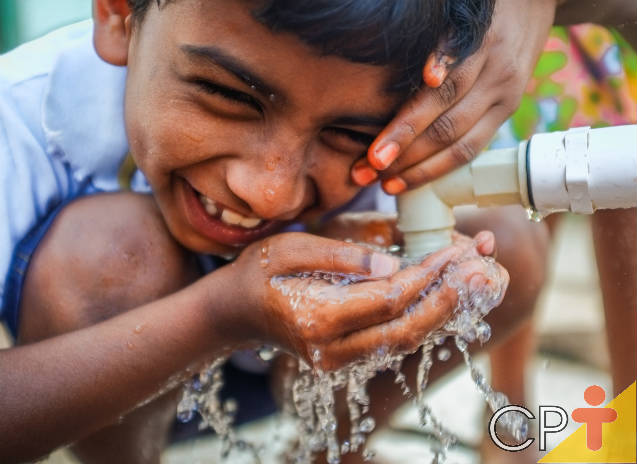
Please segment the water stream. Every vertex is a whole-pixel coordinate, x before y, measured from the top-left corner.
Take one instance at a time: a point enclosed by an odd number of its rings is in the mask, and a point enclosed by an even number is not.
[[[489,279],[497,284],[471,289],[453,273],[459,262],[448,266],[440,279],[421,292],[421,298],[443,282],[458,292],[458,301],[451,318],[438,330],[428,335],[422,342],[416,382],[416,393],[412,394],[401,371],[401,364],[408,353],[392,353],[385,347],[380,347],[375,353],[335,371],[325,372],[301,360],[295,377],[287,380],[285,388],[288,399],[283,412],[295,421],[298,434],[296,442],[288,451],[288,458],[297,463],[311,463],[316,453],[325,452],[328,464],[338,464],[343,454],[362,451],[365,459],[373,459],[373,451],[365,449],[366,440],[375,427],[375,419],[369,415],[370,398],[367,392],[367,382],[380,371],[389,370],[394,372],[397,386],[405,397],[412,397],[418,409],[421,426],[429,426],[438,442],[434,447],[434,463],[444,463],[447,449],[455,443],[456,437],[442,426],[442,422],[434,416],[425,401],[425,391],[436,351],[436,359],[444,363],[451,355],[449,348],[439,346],[452,337],[455,346],[462,354],[473,381],[493,412],[508,403],[506,396],[492,389],[483,374],[475,367],[467,347],[472,342],[487,343],[491,334],[491,327],[482,319],[500,302],[504,284],[493,258],[483,257],[483,262]],[[224,458],[234,451],[249,453],[255,462],[259,462],[260,448],[238,437],[231,425],[236,404],[220,401],[219,394],[223,381],[220,369],[225,359],[219,359],[187,384],[183,398],[178,407],[178,418],[188,421],[197,412],[202,418],[201,428],[212,427],[221,439]],[[316,287],[325,288],[326,283],[341,288],[362,280],[360,276],[321,273],[306,273],[293,276],[281,276],[272,279],[271,285],[290,299],[291,307],[305,309],[299,313],[303,323],[311,324],[311,308],[304,308],[308,301],[303,295],[317,295]],[[345,391],[350,423],[349,437],[340,443],[337,434],[338,425],[335,409],[335,393],[338,389]],[[525,440],[528,426],[524,415],[506,414],[500,422],[512,436],[521,441]],[[260,350],[261,357],[271,359],[276,353],[270,347]],[[292,287],[287,284],[291,278],[298,282],[300,277],[304,285]],[[313,354],[313,362],[319,362],[321,354],[317,349]],[[413,260],[404,259],[404,265],[413,264]]]

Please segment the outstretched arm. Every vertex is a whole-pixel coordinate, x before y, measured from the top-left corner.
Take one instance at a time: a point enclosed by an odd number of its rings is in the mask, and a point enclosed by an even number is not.
[[[209,294],[221,295],[225,286],[217,276],[196,283],[182,291],[95,325],[31,344],[0,351],[0,437],[0,461],[7,462],[36,458],[60,446],[84,437],[112,423],[147,399],[168,388],[173,388],[187,375],[186,369],[206,354],[211,357],[220,356],[222,346],[232,346],[231,334],[224,322],[223,300],[215,299],[215,318],[211,317]],[[135,333],[136,327],[143,327],[143,333]]]

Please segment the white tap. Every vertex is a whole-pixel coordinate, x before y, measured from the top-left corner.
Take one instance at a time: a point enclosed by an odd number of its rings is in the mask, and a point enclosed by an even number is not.
[[[410,257],[427,254],[451,243],[451,235],[455,222],[452,210],[453,206],[468,205],[487,206],[519,204],[540,217],[562,210],[591,215],[597,209],[629,208],[637,206],[637,124],[593,129],[588,127],[535,135],[528,141],[521,142],[517,148],[485,151],[469,164],[425,186],[406,192],[398,197],[398,227],[404,233],[405,251]]]

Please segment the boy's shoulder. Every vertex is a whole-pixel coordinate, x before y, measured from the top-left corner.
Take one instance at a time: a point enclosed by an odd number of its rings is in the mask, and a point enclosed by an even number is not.
[[[91,22],[83,22],[61,29],[19,47],[0,57],[0,302],[3,296],[10,260],[17,245],[31,230],[43,221],[56,206],[78,194],[79,189],[113,191],[119,190],[118,171],[128,151],[123,109],[126,69],[109,65],[99,58],[93,47],[93,27]],[[5,309],[0,304],[0,320]]]
[[[128,150],[123,110],[126,68],[113,66],[101,60],[93,46],[93,21],[85,21],[54,31],[39,39],[24,44],[0,57],[0,126],[4,126],[4,134],[11,139],[7,143],[14,147],[10,154],[13,159],[29,156],[37,163],[48,163],[47,157],[68,164],[74,179],[80,182],[89,177],[98,190],[117,190],[117,171]],[[37,144],[37,149],[30,148],[28,153],[20,153],[20,147],[25,145],[14,139],[20,135]]]

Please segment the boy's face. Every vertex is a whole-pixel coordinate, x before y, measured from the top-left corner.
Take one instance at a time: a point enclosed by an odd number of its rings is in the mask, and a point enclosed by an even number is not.
[[[126,124],[131,150],[138,165],[152,186],[156,200],[171,232],[178,241],[191,250],[219,254],[226,254],[277,230],[288,221],[325,212],[349,201],[359,190],[349,179],[350,168],[390,117],[398,102],[396,97],[385,92],[390,76],[389,68],[353,63],[334,56],[322,57],[291,34],[274,34],[250,15],[256,2],[219,0],[178,0],[159,10],[153,1],[142,23],[133,26],[128,51],[128,72],[126,98]]]

